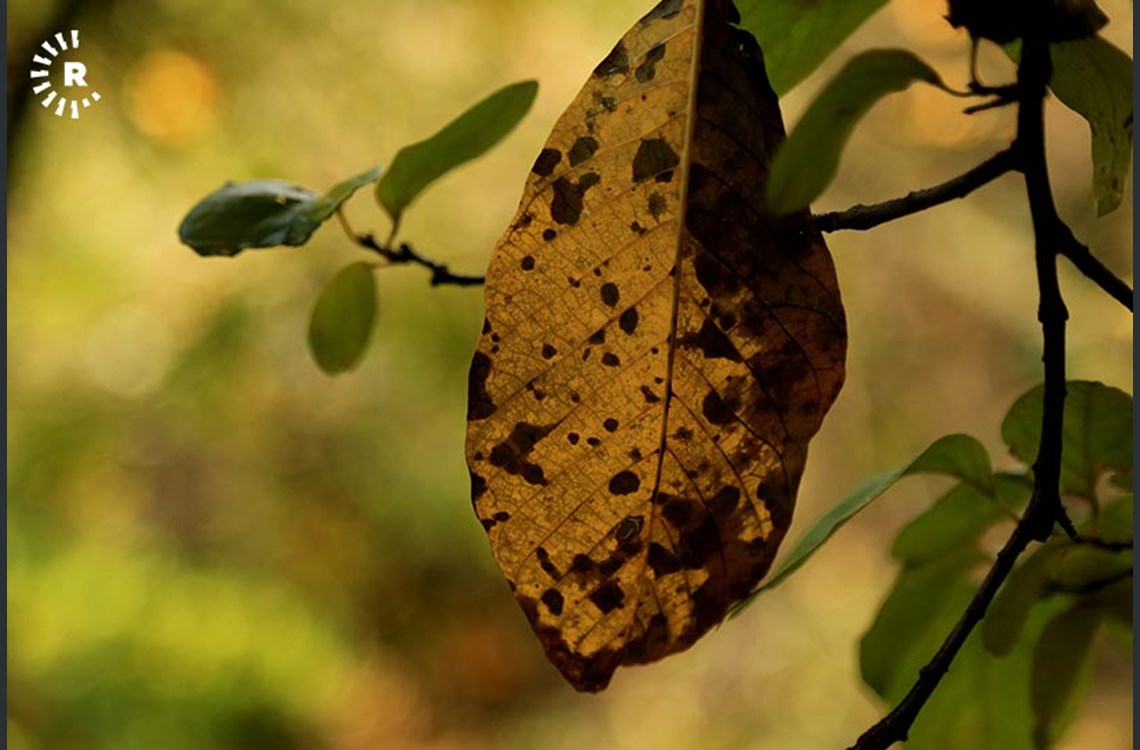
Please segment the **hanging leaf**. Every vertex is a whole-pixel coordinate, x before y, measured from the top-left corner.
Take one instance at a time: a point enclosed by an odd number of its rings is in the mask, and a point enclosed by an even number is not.
[[[396,223],[403,211],[427,186],[453,169],[480,156],[507,136],[529,110],[537,93],[538,85],[536,81],[523,81],[500,89],[472,107],[431,137],[400,150],[376,188],[377,199]]]
[[[321,224],[329,218],[356,190],[376,180],[381,173],[378,167],[338,183],[323,197],[302,186],[277,180],[261,180],[236,183],[230,182],[200,201],[183,220],[179,228],[180,240],[203,256],[233,256],[247,248],[303,245]]]
[[[888,94],[904,90],[918,80],[946,89],[940,78],[930,66],[906,50],[869,50],[852,58],[815,98],[778,153],[772,165],[767,198],[773,214],[780,215],[804,208],[821,195],[834,178],[844,148],[855,126],[877,101]]]
[[[1052,45],[1050,49],[1054,70],[1050,88],[1064,104],[1084,117],[1090,125],[1093,168],[1093,185],[1098,217],[1114,211],[1121,203],[1132,162],[1133,62],[1128,55],[1098,35],[1075,41]]]
[[[310,350],[315,361],[325,373],[332,375],[349,371],[357,365],[367,347],[376,315],[376,289],[372,263],[358,262],[347,266],[334,276],[321,292],[312,312],[308,335]]]
[[[1045,544],[1014,569],[996,596],[983,621],[983,642],[986,649],[996,655],[1004,655],[1013,649],[1018,642],[1031,610],[1045,592],[1045,587],[1058,563],[1071,547],[1067,542],[1055,540]]]
[[[768,162],[785,134],[776,98],[766,80],[760,51],[751,35],[731,25],[738,19],[729,0],[663,0],[618,42],[556,125],[530,173],[517,216],[496,246],[486,281],[486,322],[471,369],[467,450],[475,510],[488,533],[493,553],[551,660],[577,690],[601,691],[619,665],[650,662],[686,648],[724,617],[727,607],[752,589],[767,570],[787,529],[809,441],[839,391],[844,371],[845,321],[830,255],[805,211],[777,220],[761,209]]]
[[[1077,605],[1056,615],[1046,625],[1036,645],[1033,655],[1031,682],[1031,702],[1035,719],[1034,738],[1037,748],[1051,747],[1075,715],[1086,690],[1091,667],[1090,656],[1093,639],[1102,619],[1102,610],[1092,606]]]
[[[856,29],[887,1],[885,0],[815,0],[811,2],[796,0],[735,0],[741,15],[741,26],[755,35],[763,50],[765,63],[773,89],[782,96],[811,73]]]

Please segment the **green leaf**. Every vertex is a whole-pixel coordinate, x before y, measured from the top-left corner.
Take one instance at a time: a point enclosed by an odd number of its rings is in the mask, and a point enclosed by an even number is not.
[[[179,233],[181,241],[203,256],[233,256],[247,248],[303,245],[323,222],[360,187],[376,180],[380,173],[377,167],[338,184],[323,198],[305,187],[278,180],[263,180],[227,183],[194,206],[180,224]]]
[[[1052,583],[1067,591],[1077,591],[1096,588],[1123,575],[1128,575],[1133,569],[1133,550],[1116,551],[1108,550],[1086,545],[1070,545],[1067,552],[1056,566],[1051,575]]]
[[[1106,471],[1132,471],[1132,396],[1098,382],[1068,381],[1064,417],[1061,481],[1062,492],[1095,500],[1098,479]],[[1035,460],[1040,438],[1043,396],[1044,388],[1040,385],[1027,392],[1014,403],[1002,424],[1002,436],[1014,455],[1029,466]]]
[[[480,156],[507,136],[529,110],[537,93],[538,85],[536,81],[523,81],[503,88],[476,104],[431,137],[400,150],[386,173],[377,185],[376,197],[394,221],[398,222],[403,211],[432,182],[459,166]]]
[[[904,90],[917,80],[945,88],[937,73],[928,65],[907,51],[890,49],[865,52],[851,59],[817,96],[776,154],[771,169],[768,192],[768,205],[774,214],[781,215],[804,208],[823,193],[835,176],[843,149],[855,125],[877,101],[887,94]]]
[[[1051,88],[1061,101],[1088,121],[1091,132],[1094,189],[1098,217],[1117,209],[1121,202],[1132,160],[1133,66],[1131,57],[1099,36],[1052,45],[1051,54],[1054,70]]]
[[[801,0],[735,0],[741,16],[740,25],[756,37],[763,51],[768,77],[776,93],[782,95],[808,76],[857,28],[878,9],[885,4],[886,0],[818,0],[808,3]]]
[[[1047,623],[1034,649],[1031,678],[1031,703],[1035,720],[1034,735],[1035,744],[1040,748],[1050,747],[1059,737],[1064,727],[1074,717],[1087,686],[1092,642],[1102,617],[1102,612],[1098,608],[1079,605],[1059,613]]]
[[[982,623],[983,643],[987,651],[996,655],[1008,654],[1017,644],[1032,609],[1044,592],[1053,570],[1069,547],[1069,543],[1053,541],[1044,545],[1013,570],[991,604]]]
[[[347,266],[335,275],[322,291],[313,309],[308,334],[309,345],[314,360],[325,373],[332,375],[349,371],[358,364],[368,344],[376,314],[376,290],[372,264],[359,262]]]
[[[982,491],[972,484],[961,483],[955,486],[928,509],[909,523],[897,536],[891,549],[891,555],[904,562],[914,563],[938,557],[967,545],[976,540],[983,531],[996,522],[1008,517],[992,495]]]
[[[973,588],[967,583],[967,574],[985,557],[974,551],[962,550],[922,565],[905,567],[900,573],[870,628],[860,640],[860,666],[863,680],[886,701],[893,702],[904,694],[917,675],[917,668],[933,656],[936,645],[949,631],[949,627],[971,597]]]
[[[980,467],[978,451],[984,455],[984,449],[977,440],[967,435],[957,434],[943,437],[936,441],[909,463],[897,470],[872,476],[863,482],[820,518],[796,544],[769,577],[765,583],[731,608],[730,615],[737,614],[762,592],[776,587],[800,567],[839,529],[871,502],[881,495],[902,477],[918,473],[939,473],[962,478],[972,478]],[[988,470],[988,457],[984,463]]]

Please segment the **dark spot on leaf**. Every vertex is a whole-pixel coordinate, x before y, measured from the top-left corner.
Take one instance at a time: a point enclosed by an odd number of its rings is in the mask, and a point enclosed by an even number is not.
[[[505,511],[500,511],[493,514],[493,519],[497,522],[504,522],[510,520],[511,517],[509,513]]]
[[[535,259],[531,256],[527,255],[520,262],[520,266],[522,270],[527,271],[532,270],[535,266]]]
[[[609,483],[609,490],[612,495],[627,495],[636,491],[640,486],[640,479],[637,474],[629,470],[625,470],[613,476]]]
[[[498,409],[492,401],[486,388],[486,382],[491,370],[491,361],[489,357],[481,352],[476,352],[472,362],[469,378],[468,409],[467,417],[469,421],[482,420],[492,415]]]
[[[580,439],[579,433],[571,432],[567,434],[567,438],[570,444],[574,445],[578,443]]]
[[[738,501],[740,497],[740,491],[737,486],[728,485],[721,488],[708,502],[708,506],[709,512],[716,516],[720,516],[728,514],[735,510]]]
[[[721,358],[736,362],[741,362],[742,358],[740,354],[724,332],[709,319],[705,319],[700,330],[696,333],[687,333],[678,341],[681,345],[692,348],[699,349],[706,358]]]
[[[640,461],[642,458],[642,454],[640,450],[636,447],[629,449],[628,455],[632,460],[636,461]]]
[[[662,509],[662,517],[668,522],[676,528],[680,529],[688,525],[692,517],[692,502],[682,499],[672,499],[665,503]]]
[[[634,183],[653,177],[667,170],[675,168],[680,162],[678,155],[662,137],[641,141],[632,163],[632,176]]]
[[[711,556],[718,554],[721,548],[721,542],[716,523],[711,516],[706,515],[704,521],[695,527],[680,534],[679,556],[682,563],[686,568],[693,569],[703,568]]]
[[[661,400],[648,386],[642,385],[640,390],[646,402],[651,404],[659,402]]]
[[[582,356],[582,360],[584,361],[588,360],[589,357],[591,353],[591,349],[588,347],[584,349]]]
[[[681,564],[674,554],[657,542],[653,542],[649,545],[647,557],[647,562],[656,577],[660,578],[661,576],[676,572],[681,569]]]
[[[563,176],[555,180],[552,187],[554,193],[551,205],[551,218],[559,224],[568,225],[577,224],[581,214],[583,205],[583,196],[588,189],[600,182],[600,177],[594,172],[585,173],[575,184]]]
[[[488,334],[491,330],[491,326],[488,319],[485,316],[483,323],[482,330],[482,334]]]
[[[601,300],[608,306],[613,307],[617,304],[620,298],[620,293],[618,287],[613,282],[607,282],[602,285],[600,289]]]
[[[542,348],[541,354],[544,359],[550,359],[554,357],[557,353],[557,349],[549,343],[545,343]]]
[[[731,330],[736,324],[736,316],[731,312],[724,312],[718,319],[718,323],[722,329],[722,330],[727,331]]]
[[[667,205],[665,198],[660,194],[655,192],[650,195],[648,199],[648,210],[655,220],[658,220],[661,214],[665,212]]]
[[[553,589],[548,589],[542,594],[541,599],[542,602],[552,614],[556,616],[560,615],[563,609],[563,597],[561,593]]]
[[[558,570],[551,561],[548,552],[542,547],[538,547],[536,550],[536,556],[539,561],[541,569],[553,578],[558,578]]]
[[[643,61],[635,70],[635,76],[638,81],[643,83],[652,80],[655,76],[655,65],[665,56],[665,44],[662,43],[655,46],[647,52]]]
[[[594,561],[586,555],[578,552],[573,559],[570,568],[570,572],[582,573],[587,572],[595,567]]]
[[[608,613],[617,608],[621,607],[624,600],[624,592],[616,582],[608,581],[590,594],[589,598],[598,608],[604,614]]]
[[[542,234],[542,238],[546,241],[551,241],[557,237],[557,231],[550,228],[546,228]]]
[[[588,342],[595,345],[599,345],[605,342],[606,335],[604,328],[596,331],[591,335]]]
[[[477,499],[485,493],[487,485],[484,477],[469,470],[471,483],[472,497],[473,500]]]
[[[688,441],[692,436],[692,431],[687,427],[683,426],[678,428],[675,434],[676,438],[682,441]]]
[[[624,311],[619,318],[619,326],[624,333],[628,334],[633,334],[637,327],[639,320],[639,315],[636,308],[631,307]]]
[[[702,402],[702,412],[707,420],[712,424],[721,425],[732,423],[735,419],[735,411],[739,404],[737,398],[726,401],[714,390],[710,390]]]
[[[619,425],[618,419],[611,418],[607,418],[603,423],[604,429],[609,432],[614,432],[618,429]]]
[[[629,70],[629,62],[627,53],[623,42],[619,41],[617,44],[595,69],[593,73],[595,77],[605,77],[619,73],[627,73]]]
[[[672,181],[674,174],[674,170],[671,169],[660,173],[655,176],[655,181],[659,183],[668,183]]]
[[[630,229],[634,232],[639,235],[643,235],[648,231],[643,227],[641,226],[639,222],[633,221],[630,225]]]
[[[561,160],[562,154],[558,150],[549,148],[544,148],[540,153],[532,168],[532,172],[541,176],[549,176]]]
[[[569,285],[574,288],[578,288],[581,284],[580,280],[576,279],[572,277],[567,277]]]
[[[510,474],[521,475],[529,484],[546,484],[542,467],[525,460],[536,444],[548,434],[553,427],[539,426],[520,421],[514,427],[507,439],[493,448],[490,455],[490,462]]]
[[[663,0],[642,19],[642,23],[647,23],[659,19],[668,19],[674,17],[679,13],[684,0]]]
[[[572,167],[577,165],[589,158],[598,150],[598,143],[593,137],[585,136],[577,139],[572,146],[568,153],[569,162]]]
[[[586,443],[592,447],[598,447],[601,443],[600,439],[595,437],[588,437]]]
[[[610,352],[606,352],[601,359],[602,364],[606,366],[615,367],[620,366],[620,359],[614,354]]]

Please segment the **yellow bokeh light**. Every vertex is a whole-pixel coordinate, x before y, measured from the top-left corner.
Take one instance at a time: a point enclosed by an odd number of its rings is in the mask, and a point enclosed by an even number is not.
[[[145,56],[134,68],[125,83],[126,113],[131,122],[146,136],[165,145],[174,146],[183,145],[194,140],[210,129],[215,122],[218,106],[218,84],[211,70],[201,61],[182,52],[163,50]]]

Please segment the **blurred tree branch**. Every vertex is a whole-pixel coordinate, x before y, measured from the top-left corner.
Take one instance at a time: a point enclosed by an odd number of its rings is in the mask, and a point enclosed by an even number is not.
[[[338,210],[337,215],[341,225],[351,241],[365,249],[380,255],[391,265],[408,264],[418,265],[431,271],[430,286],[452,285],[457,286],[482,286],[486,280],[484,276],[465,275],[453,273],[446,264],[437,263],[420,255],[409,243],[402,243],[395,247],[391,246],[391,237],[387,243],[379,243],[371,233],[358,233],[353,230],[342,211]]]

